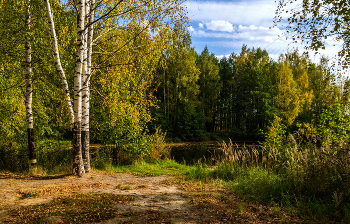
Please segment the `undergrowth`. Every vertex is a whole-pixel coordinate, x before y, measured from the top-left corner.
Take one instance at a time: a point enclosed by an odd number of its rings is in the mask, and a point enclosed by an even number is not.
[[[208,181],[220,179],[225,181],[225,186],[231,191],[245,198],[274,206],[276,205],[285,207],[289,212],[298,214],[306,218],[315,218],[329,221],[334,220],[348,222],[350,221],[350,204],[344,200],[341,205],[334,195],[327,195],[319,190],[307,185],[302,185],[302,183],[298,182],[290,176],[269,171],[261,167],[245,167],[238,164],[225,162],[221,164],[215,169],[208,167],[204,164],[197,164],[196,169],[189,171],[187,175],[189,179],[195,179],[203,181]]]

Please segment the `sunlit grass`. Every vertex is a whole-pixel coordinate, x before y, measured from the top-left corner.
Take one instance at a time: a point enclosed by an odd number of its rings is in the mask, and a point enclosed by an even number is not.
[[[136,162],[132,165],[122,166],[112,166],[106,171],[113,172],[125,172],[143,175],[159,176],[162,175],[184,175],[191,171],[195,169],[195,167],[183,165],[183,164],[176,163],[175,161],[171,160],[159,160],[158,162],[150,163],[149,163],[142,161]]]
[[[228,190],[237,194],[246,199],[256,201],[274,206],[281,206],[286,208],[289,212],[298,214],[306,218],[315,218],[330,221],[328,220],[350,221],[350,207],[349,202],[341,207],[335,207],[334,199],[328,198],[324,195],[320,195],[318,191],[307,185],[303,185],[302,182],[298,182],[290,176],[286,174],[278,174],[260,167],[246,167],[233,163],[226,162],[219,165],[214,169],[203,164],[197,164],[196,169],[190,170],[186,176],[190,179],[195,179],[203,181],[211,181],[216,179],[223,180],[225,186]]]

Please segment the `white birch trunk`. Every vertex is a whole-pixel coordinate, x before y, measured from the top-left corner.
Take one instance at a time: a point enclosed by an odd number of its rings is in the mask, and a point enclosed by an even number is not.
[[[84,58],[84,36],[85,14],[85,0],[79,0],[78,3],[77,26],[77,46],[76,59],[74,79],[74,114],[73,137],[73,174],[80,176],[85,173],[83,161],[82,156],[81,132],[82,110],[82,74]]]
[[[36,158],[35,145],[33,127],[32,101],[32,95],[33,91],[32,84],[32,76],[31,53],[31,4],[30,0],[28,0],[28,2],[26,10],[26,22],[25,20],[27,30],[26,43],[26,47],[25,45],[26,51],[26,75],[27,79],[26,96],[25,107],[26,105],[26,115],[27,127],[28,139],[29,157],[29,161],[31,165],[31,169],[36,167]]]
[[[50,28],[51,32],[52,46],[55,58],[56,69],[58,72],[60,76],[62,84],[63,91],[65,92],[66,100],[65,100],[69,111],[70,123],[73,124],[74,120],[74,115],[70,97],[68,85],[66,77],[60,61],[60,57],[58,48],[56,32],[55,31],[55,27],[52,14],[50,5],[49,0],[44,0],[46,5],[46,9],[48,21]]]
[[[90,90],[90,85],[89,78],[91,71],[91,61],[92,51],[93,29],[94,11],[91,10],[89,20],[91,26],[85,29],[85,39],[84,60],[83,79],[83,83],[85,83],[85,86],[83,86],[82,113],[82,153],[84,165],[85,172],[89,172],[91,168],[90,165],[90,152],[89,145],[90,141],[89,134],[89,124]],[[90,4],[86,4],[85,12],[86,16],[90,10],[94,8],[94,0],[90,0]]]

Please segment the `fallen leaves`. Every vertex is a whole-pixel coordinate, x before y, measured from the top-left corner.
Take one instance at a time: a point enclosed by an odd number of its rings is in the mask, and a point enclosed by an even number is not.
[[[94,188],[92,189],[104,188],[109,185],[112,185],[108,183],[74,183],[76,184],[71,184],[52,186],[38,189],[34,191],[27,191],[20,189],[15,190],[15,195],[20,197],[22,199],[31,197],[36,196],[40,196],[44,197],[45,196],[49,196],[58,194],[62,194],[75,192],[83,189],[84,188]]]

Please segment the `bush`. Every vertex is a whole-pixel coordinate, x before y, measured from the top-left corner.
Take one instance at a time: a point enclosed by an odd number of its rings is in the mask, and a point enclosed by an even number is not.
[[[142,160],[154,162],[162,158],[166,158],[170,157],[170,150],[166,147],[165,138],[166,133],[162,133],[162,131],[157,127],[155,133],[151,135],[139,135],[138,137],[129,139],[121,139],[115,142],[117,144],[110,145],[106,145],[104,151],[108,148],[109,152],[107,153],[110,157],[112,163],[118,165],[129,165],[135,162]]]
[[[147,159],[152,162],[160,160],[162,158],[170,158],[170,149],[166,146],[165,139],[166,133],[161,133],[163,132],[159,129],[161,128],[156,128],[156,130],[154,134],[148,137],[150,138],[149,143],[148,149],[149,153],[149,157]]]

